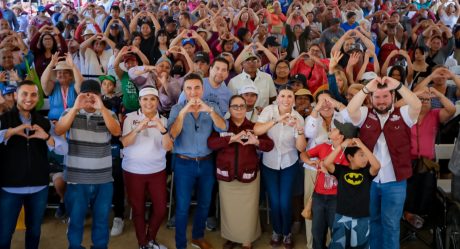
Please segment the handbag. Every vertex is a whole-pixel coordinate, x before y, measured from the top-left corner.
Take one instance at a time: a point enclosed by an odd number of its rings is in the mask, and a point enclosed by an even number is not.
[[[301,214],[305,219],[312,220],[312,203],[312,198],[314,191],[313,189],[313,191],[306,203],[303,210],[302,210]],[[315,180],[313,185],[315,186],[319,175],[317,172],[316,180]]]
[[[418,124],[416,124],[417,147],[417,151],[418,157],[416,163],[413,164],[413,172],[416,173],[420,174],[429,172],[433,171],[437,173],[438,173],[440,169],[440,165],[437,163],[427,158],[420,155],[419,141],[419,137]]]

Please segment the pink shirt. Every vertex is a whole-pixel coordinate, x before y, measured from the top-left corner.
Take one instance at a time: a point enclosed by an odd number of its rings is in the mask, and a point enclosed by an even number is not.
[[[439,113],[441,109],[431,109],[425,116],[421,122],[414,125],[411,129],[411,155],[413,159],[418,158],[417,147],[417,127],[419,136],[418,140],[420,144],[419,148],[420,150],[420,155],[431,159],[435,159],[435,150],[434,148],[436,135],[439,128],[440,122],[439,117]]]

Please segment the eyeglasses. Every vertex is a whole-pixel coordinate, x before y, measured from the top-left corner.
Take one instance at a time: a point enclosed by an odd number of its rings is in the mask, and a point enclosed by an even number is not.
[[[244,110],[246,109],[246,105],[242,104],[244,105],[230,105],[230,108],[234,110]]]
[[[421,102],[425,102],[426,103],[431,102],[431,99],[429,98],[419,98]]]

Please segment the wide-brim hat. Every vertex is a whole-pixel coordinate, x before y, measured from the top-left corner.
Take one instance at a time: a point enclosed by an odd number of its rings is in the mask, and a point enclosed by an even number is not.
[[[70,66],[64,61],[59,61],[61,62],[58,62],[53,70],[55,71],[60,70],[70,70],[74,69]]]

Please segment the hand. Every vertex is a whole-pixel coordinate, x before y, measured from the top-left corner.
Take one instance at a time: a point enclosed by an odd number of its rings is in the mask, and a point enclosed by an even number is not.
[[[28,124],[22,124],[14,128],[11,128],[8,130],[11,135],[9,136],[11,137],[15,135],[20,136],[27,138],[29,137],[25,134],[25,129],[27,129],[31,130],[32,128],[32,126]]]
[[[318,160],[305,160],[304,163],[308,164],[308,165],[313,167],[318,168],[318,167],[320,163],[320,161]]]
[[[148,128],[148,124],[150,121],[150,119],[148,118],[144,118],[137,126],[134,130],[136,133],[139,133],[147,128]]]
[[[75,65],[74,64],[73,59],[71,53],[66,53],[66,57],[65,58],[66,64],[73,68],[74,68]]]
[[[354,145],[355,143],[356,147],[357,147],[361,149],[363,149],[365,146],[362,141],[358,138],[354,138],[352,139],[353,143]]]
[[[239,133],[230,137],[230,139],[229,144],[234,143],[236,142],[241,144],[244,145],[243,141],[240,139],[244,136],[246,136],[246,130],[245,132],[244,130]]]
[[[50,65],[54,67],[58,62],[59,60],[59,52],[57,52],[52,55]]]
[[[76,111],[80,111],[79,110],[84,108],[85,106],[85,104],[87,100],[87,95],[85,93],[81,93],[80,95],[79,93],[74,103],[73,109],[75,109]]]
[[[281,124],[286,125],[288,122],[291,115],[288,113],[283,114],[282,117],[281,115],[277,121],[277,123],[283,123]]]
[[[378,89],[382,87],[379,87],[379,85],[383,85],[382,79],[379,77],[377,77],[375,78],[368,83],[365,87],[370,93],[374,92],[378,90]]]
[[[257,137],[258,136],[256,136],[252,133],[251,132],[247,132],[246,134],[248,138],[248,141],[243,144],[244,145],[254,145],[258,146],[259,145],[259,141]]]
[[[203,101],[202,99],[197,98],[195,104],[196,102],[196,104],[198,108],[197,112],[205,112],[210,114],[213,110],[213,109],[204,102]]]
[[[360,54],[356,52],[351,54],[349,59],[348,62],[350,65],[354,66],[358,63],[360,58]]]
[[[89,93],[90,98],[94,101],[93,108],[97,110],[102,110],[104,107],[104,105],[100,96],[93,93]]]
[[[387,90],[393,90],[397,88],[401,83],[401,82],[390,77],[386,77],[388,76],[382,78],[382,81],[385,86],[386,83],[386,87],[389,89]]]
[[[351,139],[345,139],[341,144],[341,148],[343,149],[350,146],[353,142],[353,140]]]
[[[343,55],[340,51],[336,51],[332,53],[331,52],[331,57],[329,65],[329,70],[332,71],[337,65],[343,56]]]
[[[432,87],[429,87],[428,90],[429,93],[431,98],[436,97],[441,98],[439,97],[445,96],[436,89]]]
[[[9,80],[12,81],[17,81],[17,82],[21,81],[21,80],[17,72],[17,70],[10,70],[9,73]]]
[[[44,130],[43,128],[36,124],[34,124],[31,129],[32,130],[34,131],[34,134],[28,137],[30,139],[35,138],[39,139],[46,140],[49,138],[49,134],[45,131]]]

